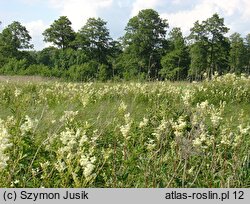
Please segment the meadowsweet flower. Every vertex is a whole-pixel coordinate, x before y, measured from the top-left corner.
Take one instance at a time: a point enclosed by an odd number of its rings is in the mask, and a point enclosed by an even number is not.
[[[9,160],[9,155],[6,153],[5,152],[8,148],[12,146],[12,144],[9,140],[10,135],[9,134],[6,127],[5,126],[4,122],[0,119],[0,170],[4,169],[7,165],[7,161]]]
[[[84,145],[88,140],[88,138],[86,134],[86,131],[84,131],[81,133],[81,137],[79,141],[79,146],[81,147],[85,146]]]
[[[233,135],[233,134],[231,131],[228,135],[228,129],[224,129],[223,131],[222,129],[221,136],[221,144],[225,145],[226,146],[230,146],[232,142],[231,143],[231,139]]]
[[[148,143],[147,141],[146,146],[147,150],[152,151],[155,147],[156,145],[154,140],[152,139],[148,139]]]
[[[195,172],[194,171],[195,167],[193,166],[188,170],[188,174],[191,175]]]
[[[83,154],[82,156],[81,154],[80,165],[81,165],[83,169],[83,173],[84,175],[86,179],[87,177],[87,179],[91,177],[92,174],[95,167],[94,162],[95,164],[96,158],[97,157],[92,156],[94,157],[90,157],[90,155]]]
[[[76,143],[76,142],[75,138],[76,139],[75,135],[76,135],[74,131],[72,129],[66,128],[66,130],[60,133],[60,139],[64,145],[71,145]]]
[[[160,124],[152,134],[152,135],[156,137],[159,142],[163,134],[167,132],[167,128],[168,122],[164,120],[163,121],[162,119]]]
[[[177,136],[182,136],[186,128],[187,124],[187,122],[186,122],[184,117],[182,116],[181,115],[178,119],[178,121],[173,123],[172,126],[174,130],[174,134]]]
[[[202,141],[199,137],[197,138],[194,140],[193,139],[193,144],[194,146],[199,148],[200,147],[202,146]]]
[[[144,120],[139,123],[139,128],[142,128],[147,126],[149,120],[148,119],[144,117],[143,119]]]
[[[28,116],[26,114],[25,118],[25,122],[21,125],[20,130],[22,135],[26,134],[27,133],[32,131],[36,126],[38,122],[38,121],[37,119],[33,120]]]
[[[244,129],[241,123],[238,127],[239,130],[242,135],[244,135],[248,133],[250,133],[250,126],[245,128]]]
[[[57,161],[54,165],[57,171],[61,173],[64,172],[64,171],[67,167],[64,161]]]
[[[219,116],[220,113],[216,112],[218,113],[213,112],[215,113],[212,113],[210,118],[212,123],[214,127],[218,127],[218,124],[219,126],[221,119],[222,121],[222,117]]]
[[[124,115],[125,121],[126,123],[130,123],[131,122],[130,113],[128,113]]]
[[[182,98],[183,102],[186,106],[189,106],[190,104],[190,102],[192,98],[194,93],[190,90],[189,89],[185,91],[184,92],[181,98]]]
[[[21,95],[22,91],[21,93],[21,90],[16,88],[14,93],[15,97],[19,97],[17,96]]]
[[[203,102],[202,102],[199,104],[197,104],[197,108],[203,110],[207,109],[209,105],[209,104],[207,100]]]
[[[50,164],[50,163],[51,162],[47,161],[43,163],[40,163],[41,168],[44,170],[46,170]]]
[[[60,140],[61,140],[63,145],[66,145],[63,147],[64,151],[65,151],[69,152],[73,150],[78,144],[78,138],[80,137],[81,133],[80,129],[78,129],[75,131],[71,129],[67,128],[66,129],[66,130],[60,133]]]
[[[78,114],[78,111],[73,112],[75,111],[64,111],[64,115],[61,117],[60,122],[66,122],[64,121],[71,122],[72,122]]]
[[[214,140],[214,136],[209,136],[207,132],[206,131],[201,129],[201,132],[199,136],[193,140],[193,146],[199,149],[199,148],[205,150],[203,149],[207,149],[210,145],[211,146]]]
[[[119,111],[121,112],[125,112],[127,108],[127,105],[122,101],[119,107]]]
[[[122,134],[125,139],[129,139],[131,137],[127,136],[129,135],[130,127],[131,129],[131,124],[130,123],[128,124],[122,125],[120,128],[120,130]]]
[[[124,115],[125,123],[125,125],[120,126],[120,130],[124,138],[127,140],[131,137],[129,137],[129,132],[131,128],[132,121],[130,117],[130,113],[128,113]]]

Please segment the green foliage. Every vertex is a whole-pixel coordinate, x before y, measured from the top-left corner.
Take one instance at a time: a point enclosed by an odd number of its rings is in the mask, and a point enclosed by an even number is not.
[[[137,66],[133,69],[139,69],[138,72],[147,74],[147,78],[155,78],[158,76],[158,72],[160,67],[160,59],[162,55],[165,41],[166,30],[168,27],[167,21],[162,19],[156,11],[152,9],[146,9],[141,11],[140,11],[138,15],[130,19],[125,29],[126,32],[123,38],[124,53],[125,53],[124,57],[134,58],[133,63],[137,60]]]
[[[2,74],[12,75],[16,75],[21,73],[21,72],[27,68],[27,61],[24,59],[20,60],[14,59],[16,58],[12,58],[7,62],[9,63],[7,63],[0,69]]]
[[[50,28],[46,29],[43,34],[44,36],[44,41],[53,43],[53,44],[57,46],[61,49],[65,49],[71,47],[73,44],[74,39],[75,41],[75,33],[71,27],[71,21],[65,16],[61,16],[59,19],[54,21]]]
[[[201,24],[197,21],[191,29],[191,33],[189,39],[195,42],[199,42],[199,45],[195,47],[191,55],[191,61],[194,60],[196,61],[193,67],[191,65],[192,72],[190,73],[194,73],[197,71],[194,69],[198,68],[198,72],[200,65],[204,62],[201,62],[205,60],[206,66],[203,67],[210,78],[214,73],[216,71],[222,73],[227,68],[227,64],[229,52],[229,44],[227,39],[224,35],[230,30],[224,24],[224,19],[220,18],[218,14],[214,14],[211,18],[209,18],[201,23]],[[195,55],[197,54],[199,55],[198,49],[202,49],[202,53],[206,51],[206,59]]]
[[[31,76],[38,75],[45,77],[51,77],[53,72],[52,71],[50,68],[44,65],[40,64],[36,65],[31,65],[24,70],[23,70],[20,72],[18,72],[22,75],[27,75]]]
[[[193,44],[192,44],[190,48],[190,54],[191,62],[189,72],[189,77],[194,80],[201,80],[204,73],[206,73],[206,68],[208,65],[207,61],[208,57],[208,53],[206,47],[202,42],[197,42]]]
[[[228,74],[220,77],[216,76],[211,80],[192,84],[188,83],[155,82],[141,83],[136,82],[126,83],[70,83],[54,81],[30,82],[22,80],[18,81],[0,82],[0,149],[0,187],[8,187],[84,188],[91,187],[137,188],[194,187],[213,188],[217,187],[226,188],[248,188],[250,183],[249,173],[250,117],[250,79],[243,76],[238,77],[234,74]]]
[[[189,55],[187,46],[185,45],[185,41],[182,35],[181,29],[179,28],[173,28],[173,29],[170,33],[169,41],[170,47],[170,48],[166,55],[162,57],[161,62],[162,68],[160,71],[160,75],[164,78],[172,80],[181,80],[186,79],[189,65]]]
[[[249,76],[250,74],[250,33],[246,36],[245,41],[245,47],[246,51],[245,60],[245,74],[246,72]]]
[[[238,73],[238,74],[243,72],[244,68],[245,60],[244,62],[246,52],[245,49],[243,38],[241,37],[239,33],[235,33],[230,36],[231,47],[230,52],[230,58],[229,60],[230,64],[231,72]]]
[[[96,76],[98,72],[99,63],[95,61],[90,61],[80,65],[73,65],[69,68],[68,73],[69,79],[71,79],[77,81],[90,81],[96,78],[98,76]]]
[[[99,18],[89,18],[86,23],[77,34],[77,38],[76,43],[77,43],[77,47],[85,51],[87,55],[90,60],[96,60],[100,63],[102,63],[107,64],[108,58],[107,60],[109,53],[110,55],[110,48],[112,39],[106,26],[107,22]]]
[[[30,44],[31,36],[30,36],[28,31],[27,30],[24,26],[22,26],[20,22],[14,21],[14,22],[7,26],[0,34],[0,48],[1,58],[5,58],[5,61],[8,61],[8,59],[13,58],[21,59],[22,58],[20,50],[33,48],[33,44]]]
[[[173,28],[166,39],[168,24],[166,19],[161,18],[157,11],[150,9],[145,9],[140,12],[129,20],[125,29],[125,35],[117,40],[113,40],[110,36],[107,26],[107,22],[100,18],[89,18],[84,26],[76,33],[72,29],[70,20],[66,16],[62,16],[53,22],[49,28],[44,31],[44,41],[53,43],[55,47],[47,47],[40,51],[28,50],[34,47],[30,43],[31,37],[26,28],[16,21],[4,28],[0,34],[0,69],[2,74],[38,75],[62,77],[69,80],[82,81],[97,80],[101,81],[114,80],[135,80],[139,81],[162,80],[202,80],[206,74],[210,80],[217,73],[220,75],[230,72],[250,74],[250,33],[243,39],[239,34],[235,33],[229,38],[225,37],[229,29],[224,24],[224,19],[217,14],[201,22],[196,21],[187,39],[183,36],[180,28]]]
[[[1,39],[2,43],[8,47],[9,46],[13,49],[17,50],[18,49],[28,49],[33,48],[33,45],[30,44],[31,36],[30,36],[28,31],[27,30],[24,26],[22,26],[20,22],[14,21],[14,22],[7,26],[8,27],[4,29],[1,34]]]

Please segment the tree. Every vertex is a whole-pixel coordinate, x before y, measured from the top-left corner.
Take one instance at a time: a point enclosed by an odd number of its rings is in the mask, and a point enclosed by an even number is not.
[[[160,71],[161,76],[168,79],[173,80],[177,80],[184,79],[186,78],[189,65],[189,55],[187,47],[185,44],[185,39],[184,39],[180,28],[173,28],[169,35],[170,35],[169,40],[169,46],[170,48],[166,55],[162,58],[161,63],[162,67],[163,67]]]
[[[245,38],[246,55],[244,56],[246,57],[245,60],[246,66],[245,71],[249,76],[250,74],[250,32]]]
[[[2,48],[3,47],[9,51],[15,52],[22,49],[29,49],[34,47],[32,46],[34,45],[30,44],[31,36],[30,36],[28,31],[27,30],[24,26],[22,26],[20,22],[14,21],[14,22],[7,26],[8,27],[4,29],[0,35],[0,40]]]
[[[107,64],[108,60],[108,55],[110,54],[110,50],[112,39],[110,36],[109,31],[106,26],[107,22],[106,22],[100,18],[89,18],[86,23],[77,34],[77,47],[85,51],[90,60],[96,60],[98,63]]]
[[[226,58],[229,56],[229,43],[226,37],[224,35],[230,30],[224,24],[224,18],[220,18],[218,14],[214,14],[211,18],[207,19],[204,23],[205,23],[206,32],[209,45],[209,64],[208,75],[212,75],[215,71],[217,71],[221,73],[225,70],[222,69],[226,69],[227,63],[228,63]],[[225,62],[225,64],[222,63]]]
[[[7,26],[0,34],[0,64],[1,66],[7,63],[11,58],[15,58],[19,60],[24,58],[28,55],[23,51],[26,49],[34,48],[32,44],[30,44],[31,36],[30,36],[28,31],[27,30],[24,26],[22,26],[20,22],[14,21],[14,22]]]
[[[214,74],[215,70],[221,73],[227,68],[228,63],[229,47],[229,43],[226,37],[224,35],[230,30],[224,24],[224,19],[220,18],[218,14],[214,14],[213,16],[200,24],[197,20],[195,23],[193,28],[191,28],[191,33],[189,37],[192,43],[199,42],[199,46],[203,46],[202,50],[208,53],[206,55],[207,58],[205,59],[200,58],[200,60],[207,60],[206,65],[206,71],[209,77]],[[191,61],[193,57],[199,60],[199,57],[196,57],[194,54],[199,52],[193,52],[193,55],[191,55]],[[202,63],[199,62],[198,64]]]
[[[141,11],[140,11],[138,15],[130,19],[125,29],[126,32],[123,38],[124,54],[127,68],[132,67],[127,63],[130,61],[134,64],[131,66],[136,66],[137,71],[140,75],[142,73],[147,75],[147,78],[157,77],[160,66],[160,60],[163,53],[163,49],[166,42],[165,35],[166,37],[166,31],[168,27],[167,20],[161,19],[159,15],[155,10],[151,9],[146,9]],[[138,62],[135,65],[134,62]]]
[[[65,16],[61,16],[58,20],[55,20],[51,26],[43,32],[45,42],[50,42],[52,43],[61,49],[64,49],[62,50],[69,48],[73,46],[73,42],[75,39],[75,33],[72,28],[71,25],[72,24],[70,20]]]
[[[190,56],[191,62],[188,74],[191,80],[201,80],[203,76],[203,75],[206,71],[206,67],[208,66],[208,52],[206,47],[203,43],[202,41],[200,42],[196,42],[190,46]]]
[[[245,54],[246,54],[244,45],[244,41],[242,37],[241,37],[239,33],[233,33],[230,37],[231,46],[230,53],[230,61],[229,59],[230,65],[230,70],[231,72],[240,73],[242,72],[244,67],[245,61]]]

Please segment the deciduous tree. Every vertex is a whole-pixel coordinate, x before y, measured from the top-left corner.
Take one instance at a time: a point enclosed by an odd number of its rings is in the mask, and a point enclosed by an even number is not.
[[[106,22],[100,18],[89,18],[87,21],[86,25],[84,25],[78,33],[77,36],[77,47],[85,51],[90,60],[96,60],[98,63],[107,64],[109,53],[110,55],[110,50],[112,39],[110,36],[108,28],[106,26],[107,22]]]
[[[156,11],[152,9],[146,9],[141,11],[140,11],[138,15],[130,19],[125,29],[126,32],[123,38],[123,43],[126,60],[126,64],[128,65],[129,61],[133,62],[137,61],[136,67],[139,73],[143,73],[147,75],[147,78],[157,77],[160,65],[160,60],[164,50],[163,49],[166,42],[165,35],[166,37],[166,31],[168,27],[167,20],[162,19]],[[137,59],[132,61],[132,58]],[[129,68],[130,66],[126,66]]]

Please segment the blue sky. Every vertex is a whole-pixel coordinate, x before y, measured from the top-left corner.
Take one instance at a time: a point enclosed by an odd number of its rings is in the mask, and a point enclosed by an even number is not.
[[[174,27],[180,27],[186,36],[196,20],[204,20],[212,16],[212,14],[216,12],[220,14],[220,16],[225,18],[225,23],[230,29],[230,33],[237,32],[241,33],[243,37],[250,32],[250,0],[0,0],[0,21],[2,21],[2,25],[0,25],[0,31],[9,24],[14,21],[20,21],[29,31],[32,38],[32,42],[35,46],[35,50],[39,50],[47,46],[49,44],[44,43],[42,33],[52,23],[62,15],[68,16],[72,23],[74,30],[77,31],[84,25],[89,17],[100,17],[108,22],[107,27],[109,28],[111,36],[116,39],[124,34],[124,28],[130,18],[137,14],[140,9],[152,8],[158,11],[162,18],[168,19],[171,28]]]

